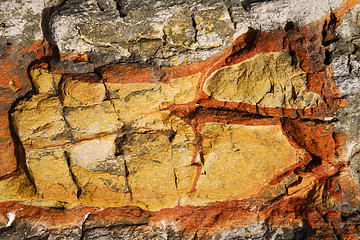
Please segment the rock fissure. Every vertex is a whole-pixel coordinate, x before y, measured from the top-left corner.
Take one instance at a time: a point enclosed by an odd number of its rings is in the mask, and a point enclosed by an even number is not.
[[[82,189],[81,186],[80,186],[76,176],[75,175],[73,171],[73,165],[71,161],[71,158],[68,152],[66,150],[64,153],[66,159],[66,163],[68,167],[69,174],[71,177],[71,178],[77,189],[76,196],[78,199],[80,198],[82,193]]]

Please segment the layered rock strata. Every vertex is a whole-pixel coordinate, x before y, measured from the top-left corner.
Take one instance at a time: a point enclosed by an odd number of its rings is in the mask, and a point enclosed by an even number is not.
[[[358,212],[360,195],[358,153],[358,74],[359,2],[354,0],[337,1],[158,1],[68,0],[43,3],[26,2],[22,8],[17,2],[7,1],[3,3],[0,33],[2,61],[0,65],[1,116],[0,153],[0,184],[3,190],[0,194],[0,238],[9,239],[298,239],[358,239]]]

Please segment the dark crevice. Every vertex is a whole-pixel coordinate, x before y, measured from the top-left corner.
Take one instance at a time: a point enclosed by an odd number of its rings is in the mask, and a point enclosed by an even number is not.
[[[271,116],[252,113],[242,110],[237,109],[217,108],[209,108],[201,106],[199,106],[194,110],[188,113],[186,117],[190,119],[193,119],[198,117],[202,115],[205,116],[223,118],[231,117],[237,120],[256,119],[272,119],[275,117]]]
[[[24,238],[24,240],[48,240],[50,235],[49,233],[45,233],[45,235],[39,236],[35,236],[28,238]]]
[[[81,234],[79,240],[84,240],[85,238],[85,234],[84,236],[85,230],[85,225],[89,215],[90,215],[90,213],[88,214],[84,217],[84,221],[82,223],[80,230],[81,230]]]
[[[231,65],[234,59],[236,59],[236,57],[241,55],[245,51],[251,49],[255,44],[255,40],[259,32],[259,31],[249,27],[248,30],[249,31],[245,33],[244,41],[237,44],[233,45],[231,55],[229,56],[225,59],[225,63],[228,65]]]
[[[330,52],[328,49],[325,49],[325,55],[324,64],[326,65],[330,65],[331,61],[331,57]]]
[[[100,11],[103,12],[105,10],[101,3],[97,0],[96,0],[96,4]]]
[[[297,171],[299,169],[296,169],[294,170],[295,174],[298,174],[302,172],[309,172],[313,172],[318,166],[322,165],[322,161],[321,158],[312,153],[309,153],[311,157],[312,160],[306,165],[305,166],[301,171],[301,172]]]
[[[130,195],[131,200],[132,198],[132,191],[131,191],[128,178],[130,173],[127,166],[126,160],[124,160],[125,177],[125,184],[124,193],[129,193]]]
[[[359,220],[359,213],[358,215],[357,211],[353,211],[355,212],[352,212],[346,215],[345,214],[341,214],[341,220],[344,222],[346,222],[350,220],[355,219]]]
[[[70,156],[68,152],[66,150],[64,153],[66,160],[67,165],[69,170],[69,173],[77,189],[77,194],[76,194],[78,199],[80,198],[82,193],[82,189],[81,186],[80,186],[76,176],[75,175],[72,170],[72,165]]]
[[[169,130],[165,132],[165,134],[168,138],[170,143],[172,142],[175,137],[177,133],[177,132],[170,130]]]
[[[205,163],[204,153],[201,151],[200,150],[199,155],[201,164],[204,165]]]
[[[124,0],[115,0],[116,6],[116,8],[119,13],[120,17],[125,18],[127,15],[126,10],[125,12],[125,7]]]
[[[122,229],[132,227],[134,227],[148,225],[148,221],[146,220],[142,220],[144,221],[133,222],[135,223],[123,224],[116,224],[105,227],[103,226],[97,226],[85,229],[83,229],[82,234],[84,236],[83,239],[87,239],[85,237],[87,232],[91,232],[91,231],[104,229],[108,230],[108,232],[114,231],[116,228],[120,228]],[[106,239],[108,239],[107,237]]]
[[[66,209],[65,204],[64,206],[65,203],[61,201],[56,202],[60,204],[60,205],[50,207],[50,209],[57,210],[58,211],[62,211]]]
[[[296,53],[289,48],[289,54],[291,57],[291,66],[297,67],[299,63],[297,56],[296,58]]]
[[[348,73],[351,74],[352,74],[353,68],[352,64],[351,63],[351,54],[349,54],[348,57],[347,65],[348,67]]]
[[[123,148],[122,148],[127,139],[127,135],[125,134],[124,134],[121,136],[116,138],[115,141],[115,155],[116,157],[124,154],[124,152]]]
[[[338,20],[335,14],[331,11],[330,14],[330,20],[328,21],[325,20],[323,27],[322,34],[322,45],[326,47],[330,45],[330,44],[339,40],[336,36],[335,38],[335,30],[338,24]]]
[[[178,179],[175,169],[173,169],[174,179],[174,183],[177,190],[178,188]]]
[[[291,21],[289,21],[285,24],[284,29],[287,33],[290,29],[291,30],[295,28],[295,24]]]
[[[198,33],[197,26],[194,15],[192,14],[191,16],[192,26],[194,29],[194,41],[197,42],[197,37]]]
[[[75,139],[72,133],[70,124],[69,123],[66,118],[67,113],[69,108],[63,106],[63,99],[61,99],[60,94],[58,94],[58,98],[60,102],[61,106],[60,113],[63,119],[65,124],[65,128],[64,133],[65,137],[73,143],[75,143]],[[60,81],[59,85],[60,87],[65,79],[64,77],[63,77]]]
[[[237,28],[237,25],[234,17],[232,8],[230,7],[226,7],[227,10],[230,17],[230,19],[233,25],[233,27],[236,31]]]
[[[303,178],[300,176],[299,175],[297,180],[292,182],[288,185],[285,186],[288,188],[290,188],[298,185],[302,182]]]
[[[333,233],[337,240],[342,240],[342,239],[339,233],[336,229],[336,228],[332,222],[329,224],[333,227],[332,228]]]

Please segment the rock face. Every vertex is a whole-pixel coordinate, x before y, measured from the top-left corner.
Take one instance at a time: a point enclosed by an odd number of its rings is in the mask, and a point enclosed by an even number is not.
[[[259,54],[248,60],[244,61],[239,64],[233,65],[219,69],[210,76],[205,83],[204,90],[208,95],[218,100],[233,102],[239,102],[271,108],[284,108],[301,109],[317,107],[321,104],[321,96],[315,93],[307,91],[307,86],[306,73],[299,68],[291,66],[292,62],[291,56],[286,52],[280,52],[276,53],[271,53]]]
[[[356,0],[300,1],[218,0],[204,1],[135,1],[105,0],[13,1],[7,0],[0,3],[0,206],[0,239],[356,239],[360,238],[359,225],[360,188],[359,161],[359,26],[360,3]]]

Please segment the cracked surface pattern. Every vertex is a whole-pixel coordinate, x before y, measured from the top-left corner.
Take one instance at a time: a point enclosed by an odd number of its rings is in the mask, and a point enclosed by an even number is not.
[[[253,0],[195,1],[72,0],[24,1],[2,0],[0,7],[0,239],[276,239],[360,239],[359,223],[360,190],[359,127],[359,20],[360,4],[358,0],[294,1]]]

